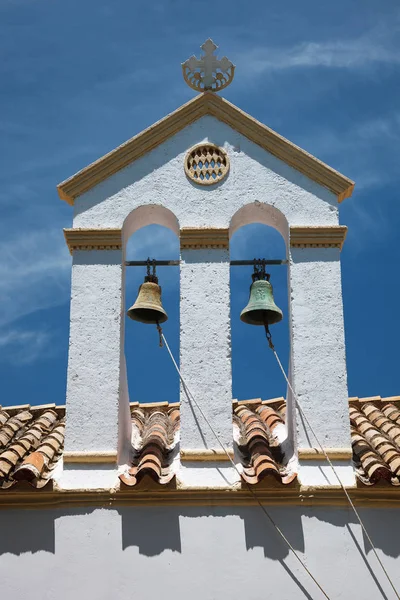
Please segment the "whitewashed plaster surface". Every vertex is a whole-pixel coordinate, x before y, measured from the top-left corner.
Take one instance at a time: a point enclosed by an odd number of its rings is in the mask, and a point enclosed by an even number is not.
[[[324,446],[350,448],[350,435],[343,313],[341,280],[340,251],[335,248],[291,248],[290,255],[289,278],[290,293],[292,382],[299,400],[320,441]],[[318,446],[300,417],[298,420],[298,447]]]
[[[190,250],[182,250],[180,273],[180,316],[180,362],[182,375],[194,397],[211,423],[225,447],[232,447],[232,387],[230,319],[230,275],[229,254],[227,250],[216,249]],[[220,448],[218,442],[198,409],[189,396],[181,388],[181,447],[186,448]]]
[[[323,596],[284,544],[258,507],[123,507],[103,509],[79,508],[52,510],[0,510],[0,567],[1,597],[7,600],[131,600],[153,600],[160,598],[182,600],[304,600],[322,600]],[[268,507],[270,513],[332,600],[394,600],[394,595],[350,510],[340,508]],[[399,510],[360,509],[361,515],[375,543],[378,552],[398,589],[400,585],[399,553],[400,525]]]
[[[180,227],[198,227],[202,226],[229,227],[232,216],[244,205],[257,202],[273,206],[283,213],[290,225],[334,225],[338,223],[338,213],[337,200],[334,194],[306,177],[213,117],[206,115],[130,165],[115,174],[75,200],[73,226],[86,228],[97,227],[122,227],[126,218],[131,211],[141,205],[158,204],[170,209],[178,219]],[[203,141],[209,141],[225,148],[229,155],[230,163],[230,173],[224,181],[213,186],[199,186],[187,180],[183,166],[184,158],[190,147]]]
[[[70,333],[67,385],[66,424],[66,436],[65,451],[102,451],[117,450],[118,440],[121,356],[122,320],[124,296],[122,286],[122,251],[103,250],[101,251],[74,251],[71,288]]]
[[[240,474],[242,466],[240,462],[236,461],[236,469],[227,461],[212,461],[208,462],[184,461],[177,466],[177,488],[199,488],[212,489],[232,487],[241,487]]]
[[[343,485],[347,487],[355,486],[356,482],[354,472],[354,468],[350,459],[346,461],[342,460],[331,460],[333,466],[336,472],[336,474],[328,463],[325,458],[311,461],[310,460],[300,461],[300,465],[298,479],[301,485],[308,486],[323,486],[332,485],[336,486],[340,485],[338,478]]]
[[[125,242],[134,231],[150,223],[157,223],[169,227],[178,235],[181,227],[230,227],[231,234],[239,227],[251,222],[259,222],[276,227],[287,241],[289,225],[338,225],[338,209],[336,196],[212,117],[207,115],[77,199],[74,208],[74,227],[93,228],[123,228]],[[125,425],[127,400],[123,352],[123,270],[120,266],[124,252],[109,251],[107,255],[85,259],[83,251],[74,257],[71,314],[71,336],[68,380],[66,448],[77,450],[112,450],[117,448],[118,430],[128,436],[129,425]],[[337,249],[288,249],[289,262],[290,320],[292,341],[291,356],[291,376],[299,396],[324,444],[333,447],[350,447],[340,269],[340,256]],[[229,271],[228,252],[192,250],[182,252],[181,277],[181,369],[196,399],[206,410],[226,446],[232,446]],[[231,167],[229,175],[224,181],[209,187],[198,186],[187,179],[182,165],[188,148],[204,140],[223,146],[229,155]],[[190,407],[183,406],[181,425],[182,448],[218,447],[207,426]],[[294,428],[301,446],[315,445],[298,418]]]
[[[118,475],[118,468],[113,464],[102,463],[86,464],[79,464],[75,463],[67,464],[64,463],[61,472],[54,477],[54,480],[59,489],[78,490],[119,489],[120,485],[120,481]]]

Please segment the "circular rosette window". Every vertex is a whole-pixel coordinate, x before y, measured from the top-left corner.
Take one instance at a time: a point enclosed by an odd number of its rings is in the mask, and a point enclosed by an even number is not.
[[[188,178],[197,184],[204,185],[212,185],[217,183],[225,178],[229,171],[229,159],[227,153],[221,148],[213,144],[202,143],[190,149],[185,158],[185,171]]]

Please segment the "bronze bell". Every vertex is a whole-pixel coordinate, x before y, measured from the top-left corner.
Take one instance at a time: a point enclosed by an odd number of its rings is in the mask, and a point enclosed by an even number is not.
[[[275,303],[273,296],[273,289],[269,279],[269,274],[265,273],[265,264],[260,270],[255,267],[254,273],[252,276],[253,281],[250,287],[250,296],[248,304],[241,312],[240,319],[245,323],[253,325],[270,325],[281,321],[283,317],[283,313]]]
[[[153,271],[153,275],[148,274],[145,278],[144,283],[139,287],[137,299],[127,312],[127,316],[136,321],[148,324],[160,324],[168,320],[168,316],[161,303],[161,288],[158,284],[158,280]]]

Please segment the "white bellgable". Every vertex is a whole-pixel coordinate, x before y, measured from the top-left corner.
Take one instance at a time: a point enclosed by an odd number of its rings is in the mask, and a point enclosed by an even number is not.
[[[201,84],[202,94],[58,186],[60,197],[74,205],[73,227],[64,232],[73,256],[70,345],[67,389],[66,468],[77,472],[80,454],[87,465],[108,464],[107,482],[114,481],[118,464],[124,462],[130,442],[130,423],[124,352],[124,256],[126,241],[138,228],[155,223],[169,227],[181,240],[180,369],[215,428],[226,448],[233,450],[230,312],[229,239],[238,228],[254,221],[275,227],[285,239],[289,264],[291,361],[291,381],[305,408],[315,416],[315,430],[329,448],[342,450],[350,480],[350,435],[339,254],[347,230],[339,225],[337,203],[351,194],[354,183],[215,94],[220,84],[229,85],[235,68],[227,58],[219,60],[212,54],[216,47],[210,40],[203,45],[204,56],[184,62],[184,72]],[[238,479],[198,411],[187,403],[181,389],[181,452],[180,477],[184,484],[225,486],[227,480],[233,483]],[[297,415],[288,395],[289,434],[292,444],[301,451],[312,444],[309,433]],[[194,455],[199,460],[211,451],[215,458],[206,469],[197,467]],[[299,472],[305,481],[315,473],[306,466]]]

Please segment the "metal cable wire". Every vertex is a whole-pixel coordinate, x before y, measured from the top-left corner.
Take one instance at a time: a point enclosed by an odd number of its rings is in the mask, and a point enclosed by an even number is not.
[[[294,391],[292,386],[289,381],[278,355],[271,341],[270,343],[270,347],[274,354],[283,375],[301,414],[307,424],[315,439],[319,448],[320,448],[339,483],[365,535],[374,553],[377,560],[392,588],[398,600],[400,600],[400,596],[385,567],[378,555],[374,545],[353,502],[350,497],[327,453],[310,423],[295,392]]]
[[[242,479],[240,472],[215,430],[188,387],[184,379],[176,362],[163,332],[161,330],[161,336],[163,341],[181,381],[188,402],[192,401],[198,410],[222,449],[224,451],[233,467],[240,478],[245,484],[248,490],[269,521],[276,530],[291,551],[307,573],[325,597],[329,600],[331,599],[307,567],[288,539],[276,523],[258,497],[255,491],[251,488],[250,484]]]

